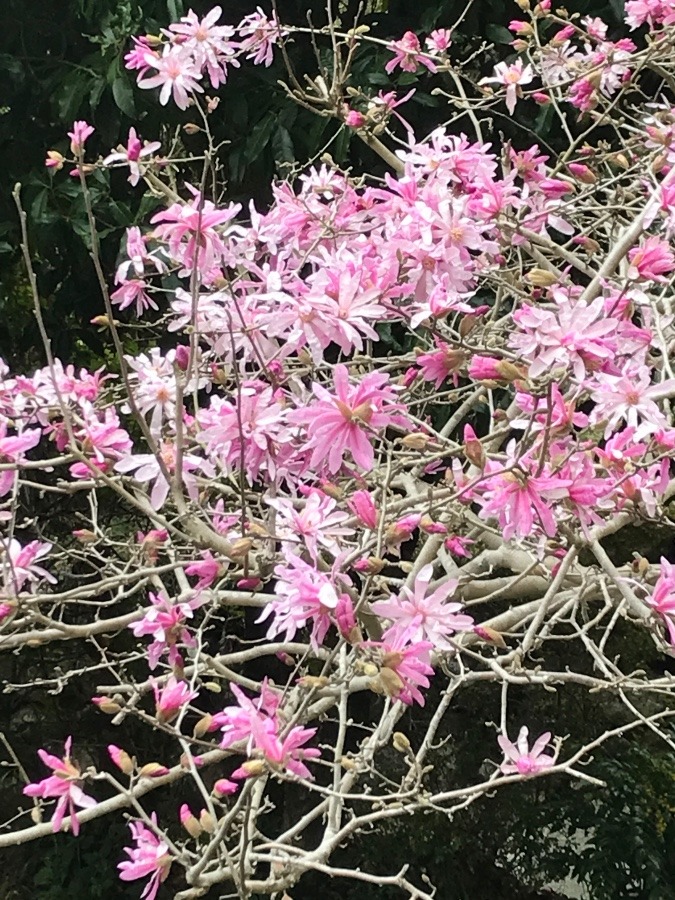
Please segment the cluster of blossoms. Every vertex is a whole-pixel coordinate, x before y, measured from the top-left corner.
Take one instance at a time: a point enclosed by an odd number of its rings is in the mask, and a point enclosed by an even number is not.
[[[405,140],[389,157],[397,171],[371,184],[324,162],[291,182],[276,183],[268,210],[216,202],[192,185],[128,233],[109,302],[164,341],[119,358],[119,373],[76,371],[56,360],[29,376],[12,376],[3,363],[0,390],[0,521],[11,524],[36,467],[53,490],[90,497],[93,528],[73,531],[76,560],[88,547],[106,575],[90,594],[126,606],[117,618],[96,617],[95,632],[139,637],[148,678],[93,699],[103,713],[147,719],[182,745],[178,765],[138,764],[127,752],[111,744],[110,759],[129,779],[131,792],[146,778],[171,778],[243,755],[247,758],[208,787],[195,777],[206,806],[197,818],[184,803],[178,818],[192,840],[213,836],[213,848],[238,818],[230,809],[259,804],[267,779],[298,780],[311,790],[328,790],[316,772],[332,764],[332,789],[316,818],[328,817],[333,841],[341,825],[333,798],[350,791],[407,705],[424,705],[433,676],[459,675],[507,645],[495,625],[465,604],[516,598],[543,580],[543,616],[578,547],[613,522],[660,518],[669,495],[675,434],[667,401],[675,397],[675,380],[669,361],[674,317],[665,295],[675,271],[670,242],[675,225],[675,112],[660,102],[643,122],[649,139],[629,151],[649,176],[631,182],[636,213],[623,230],[587,238],[587,209],[606,163],[592,150],[561,167],[537,146],[502,149],[440,127],[421,140],[404,120]],[[510,114],[537,78],[536,102],[566,101],[583,114],[618,96],[636,69],[633,40],[608,41],[605,22],[588,18],[560,27],[543,0],[529,21],[513,22],[517,51],[531,56],[501,63],[483,85],[501,85]],[[218,6],[200,20],[192,11],[156,38],[136,38],[126,61],[142,88],[160,88],[159,102],[185,108],[201,99],[207,79],[216,90],[243,56],[267,66],[285,30],[259,9],[235,27],[221,25]],[[52,591],[66,554],[9,527],[1,542],[0,629],[8,647],[80,626],[33,612],[60,602]],[[122,880],[150,878],[143,895],[153,899],[180,855],[152,815],[131,825],[134,846],[119,867]],[[82,789],[85,773],[70,759],[70,737],[62,759],[40,750],[53,776],[25,787],[26,796],[58,799],[51,826],[79,828],[76,809],[97,805]],[[422,43],[411,31],[393,43],[386,71],[443,73],[452,37],[440,28]],[[554,767],[548,731],[529,746],[525,726],[514,743],[501,734],[502,776],[530,777]],[[382,694],[387,726],[373,728],[353,758],[344,751],[349,693],[361,689]],[[225,606],[253,607],[266,638],[240,651],[212,653]],[[636,607],[663,624],[675,646],[675,575],[664,558],[655,586],[643,579]],[[148,523],[127,545],[98,524],[98,492],[106,491]],[[158,142],[143,145],[132,128],[127,143],[98,164],[127,166],[133,187],[147,179]],[[294,673],[284,688],[240,674],[236,667],[269,648]],[[338,103],[334,116],[362,132],[410,97],[389,93],[373,99],[365,116]],[[314,742],[322,716],[339,703],[341,735],[333,761]],[[627,3],[627,25],[671,25],[667,3]],[[86,190],[85,152],[92,126],[78,121],[69,134],[77,171]],[[407,333],[415,349],[385,356],[380,337],[395,328]],[[215,707],[206,678],[224,678],[237,704]],[[512,583],[489,586],[493,570],[526,556]],[[542,624],[529,610],[496,623],[513,632]],[[62,596],[76,604],[89,587],[70,589],[65,575]],[[612,585],[623,603],[629,578]],[[47,163],[56,170],[62,163],[52,150]],[[490,558],[497,537],[502,556]],[[268,893],[286,888],[272,879]]]

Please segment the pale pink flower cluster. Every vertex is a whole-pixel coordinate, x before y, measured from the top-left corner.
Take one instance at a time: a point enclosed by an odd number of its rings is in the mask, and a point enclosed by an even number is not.
[[[217,5],[201,19],[191,10],[178,22],[163,30],[162,36],[165,42],[160,51],[151,46],[145,38],[134,38],[134,49],[125,56],[126,68],[139,71],[138,86],[145,89],[160,88],[159,101],[164,106],[171,100],[181,109],[186,109],[196,95],[204,92],[202,80],[205,73],[214,89],[227,82],[228,67],[240,67],[239,56],[243,54],[255,64],[269,66],[273,58],[273,48],[283,34],[273,15],[270,19],[260,9],[244,18],[237,26],[218,25],[223,9]]]

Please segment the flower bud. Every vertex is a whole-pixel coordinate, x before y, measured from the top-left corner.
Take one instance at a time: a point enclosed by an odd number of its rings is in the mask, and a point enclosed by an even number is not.
[[[107,749],[112,762],[126,775],[131,775],[134,770],[134,764],[130,756],[122,749],[114,745],[110,744]]]
[[[297,684],[302,687],[309,689],[320,689],[326,687],[331,681],[325,676],[318,676],[306,675],[301,677],[297,680]]]
[[[473,465],[482,470],[484,469],[486,461],[486,456],[485,451],[472,426],[467,423],[464,429],[464,453],[466,457]]]
[[[262,760],[247,760],[241,765],[240,769],[245,773],[246,777],[257,777],[265,773],[267,769],[266,763]]]
[[[239,789],[239,785],[229,779],[223,778],[217,780],[214,785],[213,788],[214,793],[219,797],[233,795]]]
[[[502,649],[506,649],[507,646],[501,634],[487,625],[476,625],[473,630],[475,634],[483,640]]]
[[[232,543],[228,557],[234,560],[243,559],[250,551],[253,545],[253,541],[248,538],[240,538]]]
[[[568,169],[571,174],[575,176],[581,182],[589,185],[596,183],[597,179],[592,170],[586,165],[579,163],[568,163]]]
[[[196,839],[202,834],[203,828],[199,821],[192,813],[187,804],[183,804],[180,808],[179,815],[180,821],[183,827],[192,838]]]
[[[194,123],[186,123],[183,127],[183,131],[190,136],[192,136],[202,131],[201,127]]]
[[[109,715],[115,715],[123,710],[120,704],[107,697],[93,697],[92,702],[97,705],[102,712]]]
[[[395,732],[393,735],[392,742],[395,749],[399,752],[405,754],[409,753],[411,750],[411,745],[407,736],[401,732]]]
[[[400,439],[400,443],[407,448],[421,451],[426,449],[430,442],[429,436],[421,432],[413,432]]]
[[[205,714],[195,725],[193,731],[193,736],[196,738],[201,738],[205,734],[212,730],[213,730],[213,716],[209,714]]]
[[[205,833],[212,834],[215,832],[217,825],[217,821],[210,812],[205,809],[202,809],[199,818],[199,823]]]
[[[558,277],[553,273],[540,268],[534,268],[525,275],[525,280],[531,284],[538,287],[549,287],[557,283]]]
[[[142,777],[154,778],[169,774],[169,769],[161,764],[156,762],[151,762],[143,765],[139,770],[139,775]]]

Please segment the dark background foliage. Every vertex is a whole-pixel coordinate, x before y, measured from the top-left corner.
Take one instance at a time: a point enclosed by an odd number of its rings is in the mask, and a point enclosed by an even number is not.
[[[95,367],[108,359],[109,347],[89,320],[103,309],[88,251],[84,212],[77,183],[65,171],[53,176],[43,167],[46,149],[67,147],[65,134],[75,118],[87,118],[96,128],[90,152],[104,154],[123,140],[133,123],[143,137],[200,154],[204,138],[188,136],[181,128],[195,114],[158,106],[155,92],[139,91],[121,61],[132,33],[155,33],[189,8],[183,0],[5,0],[0,58],[0,353],[17,370],[44,364],[18,247],[18,223],[10,191],[21,182],[44,317],[58,357]],[[432,814],[357,838],[336,862],[381,872],[404,860],[430,876],[443,900],[531,899],[553,897],[543,886],[573,871],[595,900],[667,900],[674,897],[675,784],[672,755],[636,734],[613,743],[595,757],[588,770],[608,783],[606,789],[558,780],[531,783],[476,802],[451,821]],[[297,108],[277,82],[285,76],[278,61],[269,70],[245,65],[233,73],[212,123],[220,147],[217,161],[228,199],[266,204],[271,180],[327,150],[338,164],[381,172],[380,163],[354,135],[335,122]],[[86,660],[73,658],[75,648],[65,644],[57,650],[30,649],[2,661],[1,682],[35,684],[34,688],[0,696],[0,729],[11,735],[29,766],[35,746],[55,748],[71,730],[91,762],[103,764],[107,742],[128,743],[144,760],[161,757],[162,739],[127,725],[122,737],[89,704],[95,681],[71,681],[62,692],[50,692],[39,682]],[[0,881],[0,896],[12,900],[138,896],[138,886],[120,884],[114,868],[126,836],[122,820],[89,824],[77,841],[63,835],[7,853]],[[494,692],[485,686],[466,693],[446,721],[449,740],[432,777],[437,785],[460,784],[497,757],[493,722],[499,718]],[[514,717],[519,705],[533,730],[549,728],[580,741],[625,720],[620,702],[569,689],[512,696]],[[145,221],[156,200],[128,187],[122,172],[91,178],[105,271],[112,275],[126,224]],[[466,0],[380,0],[369,5],[363,19],[376,37],[398,37],[408,28],[422,33],[457,22]],[[511,0],[475,0],[457,32],[454,45],[464,58],[484,44],[506,44],[511,39],[505,25],[520,12]],[[545,116],[519,106],[515,120],[493,115],[490,137],[524,144],[536,139],[555,146],[558,137]],[[375,895],[371,886],[331,882],[309,875],[292,892],[294,899],[356,900]],[[439,83],[427,77],[404,112],[420,134],[443,118],[431,89]],[[386,52],[368,45],[355,63],[353,82],[375,92],[388,82],[382,75]],[[280,17],[287,22],[324,24],[325,0],[279,0]],[[633,656],[635,667],[660,664],[648,639],[636,646],[633,632],[616,636],[616,652]],[[619,24],[623,5],[615,0],[588,0],[568,7]],[[297,39],[289,52],[298,72],[316,73],[310,44]],[[403,727],[415,743],[435,702],[431,693],[426,711],[411,710]],[[250,0],[227,2],[224,19],[234,24],[254,8]],[[0,806],[15,797],[16,785],[11,769],[0,770]],[[488,46],[473,62],[476,77],[488,73],[498,54]],[[298,798],[279,790],[276,817],[290,815]],[[169,802],[158,798],[160,817],[176,821],[176,796]],[[341,19],[350,24],[361,3],[345,0]],[[386,765],[394,778],[402,763],[393,749]],[[55,518],[52,526],[66,536],[73,525]],[[382,887],[375,896],[387,900],[399,895]],[[197,0],[191,6],[201,14],[213,4]],[[404,74],[397,77],[401,90],[412,81]],[[590,844],[577,840],[581,831],[591,833]]]

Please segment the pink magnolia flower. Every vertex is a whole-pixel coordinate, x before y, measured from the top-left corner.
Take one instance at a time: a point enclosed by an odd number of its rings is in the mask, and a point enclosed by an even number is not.
[[[552,537],[557,533],[557,527],[553,504],[567,496],[571,482],[554,475],[531,475],[518,470],[500,472],[489,479],[481,501],[483,505],[479,514],[481,518],[496,517],[503,532],[504,540],[509,540],[513,537],[526,537],[530,535],[537,524],[547,536]]]
[[[493,76],[481,79],[480,84],[486,84],[495,83],[506,87],[506,104],[508,112],[513,115],[518,98],[522,95],[521,86],[530,83],[534,77],[534,72],[531,65],[524,65],[522,60],[518,59],[515,63],[510,65],[505,62],[498,63],[495,67]]]
[[[133,840],[137,843],[135,847],[124,849],[129,858],[118,864],[120,880],[129,881],[150,877],[149,882],[145,887],[141,896],[145,900],[155,900],[160,884],[164,882],[168,876],[172,861],[168,845],[155,834],[142,822],[138,821],[129,823]],[[153,811],[151,818],[153,827],[157,827],[156,815]]]
[[[386,74],[391,74],[397,66],[406,72],[415,72],[420,64],[425,66],[431,73],[436,72],[436,66],[433,60],[422,51],[419,39],[413,31],[407,31],[400,40],[392,42],[388,48],[395,55],[385,66]]]
[[[219,713],[213,715],[211,731],[221,728],[223,735],[221,742],[221,746],[226,749],[237,743],[244,741],[248,742],[247,754],[252,746],[253,722],[257,720],[262,723],[265,728],[272,730],[276,729],[276,719],[280,701],[280,695],[269,687],[267,679],[262,681],[261,694],[255,698],[248,698],[236,684],[233,683],[229,686],[239,705],[227,707]]]
[[[662,282],[669,280],[663,276],[672,273],[675,268],[675,258],[668,242],[657,237],[650,236],[641,245],[630,250],[628,255],[630,263],[628,278]]]
[[[319,552],[319,545],[336,557],[339,552],[339,546],[336,540],[353,534],[353,529],[343,526],[344,521],[349,517],[347,513],[336,510],[337,502],[315,490],[307,498],[303,506],[297,509],[292,500],[286,498],[266,499],[267,503],[276,510],[275,532],[277,537],[286,542],[292,541],[296,543],[300,540],[307,548],[312,559],[317,560]]]
[[[158,56],[153,52],[146,53],[144,60],[148,67],[158,70],[156,74],[144,78],[142,73],[138,81],[138,86],[144,89],[161,88],[160,95],[160,105],[166,105],[173,94],[173,100],[180,109],[186,109],[190,101],[190,94],[194,92],[202,93],[203,89],[199,82],[201,74],[195,63],[194,57],[190,52],[179,45],[166,44],[162,56]]]
[[[443,53],[448,51],[452,43],[452,30],[442,28],[431,31],[425,42],[426,48],[432,52]]]
[[[141,76],[150,69],[146,57],[149,55],[159,56],[150,46],[146,37],[142,36],[140,37],[132,37],[134,48],[124,56],[125,66],[127,69],[139,71],[139,76]]]
[[[0,463],[6,464],[11,463],[18,468],[23,460],[25,451],[34,448],[40,441],[42,434],[41,429],[26,429],[15,435],[7,435],[8,424],[7,420],[0,418]],[[0,471],[0,497],[5,496],[13,487],[16,475],[16,469],[7,468]]]
[[[186,627],[186,620],[192,618],[194,609],[201,605],[204,601],[198,597],[188,601],[173,603],[166,595],[149,592],[149,596],[152,606],[146,612],[142,619],[129,625],[135,636],[151,635],[154,639],[148,648],[149,669],[155,669],[162,655],[166,653],[170,664],[179,667],[183,661],[177,646],[194,647],[196,644],[195,640]]]
[[[675,647],[675,565],[669,562],[661,556],[660,567],[660,573],[651,595],[647,597],[645,602],[661,616],[667,629],[670,643]]]
[[[244,17],[237,28],[239,34],[243,39],[239,45],[242,51],[247,52],[247,58],[253,60],[254,65],[264,64],[267,68],[273,63],[273,47],[278,41],[282,34],[275,15],[270,18],[265,15],[260,6],[255,12]]]
[[[334,475],[342,467],[344,454],[349,451],[355,463],[363,470],[368,471],[373,467],[374,451],[367,433],[396,424],[405,428],[406,421],[401,414],[403,408],[396,403],[394,389],[387,385],[390,376],[376,372],[368,373],[357,386],[350,385],[347,367],[341,364],[335,367],[334,374],[335,395],[330,393],[316,382],[313,386],[313,391],[318,400],[304,409],[298,409],[288,414],[291,421],[306,425],[309,438],[306,446],[312,450],[310,465],[314,467],[326,463],[329,472]]]
[[[427,592],[433,573],[433,565],[426,565],[420,571],[415,579],[412,591],[404,586],[398,596],[392,595],[388,601],[378,601],[372,604],[372,609],[377,615],[387,617],[396,626],[407,631],[410,640],[415,642],[428,641],[437,649],[452,650],[452,646],[446,638],[458,631],[470,630],[474,624],[471,616],[459,614],[463,604],[452,602],[446,602],[448,597],[454,593],[458,584],[457,580],[451,579],[431,593]]]
[[[148,292],[149,285],[142,279],[128,279],[110,295],[111,302],[123,310],[135,303],[135,315],[140,318],[144,313],[148,309],[158,310],[159,308]]]
[[[187,684],[182,681],[178,682],[172,674],[161,689],[158,686],[157,682],[153,681],[153,691],[155,699],[155,714],[160,722],[167,723],[174,719],[182,707],[198,696],[198,691],[191,691]]]
[[[0,599],[12,598],[21,592],[27,583],[33,586],[43,579],[53,584],[57,579],[36,562],[50,552],[52,545],[34,540],[23,546],[14,538],[8,540],[0,540],[0,573],[3,583],[0,587]]]
[[[178,36],[177,41],[182,48],[192,53],[197,67],[208,72],[212,87],[216,88],[227,81],[227,64],[240,67],[235,55],[235,45],[229,40],[235,35],[235,29],[231,26],[216,25],[222,13],[221,6],[216,6],[201,20],[191,9],[179,22],[169,25],[169,31]]]
[[[59,831],[67,813],[70,817],[70,826],[74,835],[79,834],[79,823],[75,810],[76,806],[84,809],[96,806],[97,801],[83,792],[81,788],[82,773],[72,762],[70,756],[72,738],[68,737],[65,742],[65,752],[63,758],[56,757],[43,749],[38,750],[38,754],[43,763],[53,770],[53,774],[39,782],[26,785],[22,791],[26,796],[46,798],[59,798],[52,819],[52,828],[55,833]]]
[[[530,750],[528,742],[528,728],[523,726],[520,730],[516,743],[512,743],[506,735],[499,735],[497,740],[506,757],[500,766],[502,773],[506,775],[513,774],[519,774],[525,776],[532,776],[544,771],[554,765],[555,758],[543,753],[551,738],[551,732],[546,732],[538,737]]]
[[[379,515],[371,494],[365,490],[357,490],[347,502],[347,504],[352,512],[364,526],[373,531],[377,528]]]
[[[187,272],[196,267],[203,271],[208,271],[221,264],[223,256],[228,251],[223,239],[224,230],[217,227],[230,222],[241,209],[241,204],[231,204],[219,210],[210,200],[203,200],[201,193],[193,187],[187,185],[194,198],[188,203],[176,203],[152,217],[151,223],[158,226],[154,229],[154,235],[158,240],[167,242],[170,255],[182,264]]]
[[[607,315],[604,298],[598,297],[589,304],[571,298],[566,291],[553,288],[552,295],[556,302],[555,309],[525,305],[514,313],[513,317],[518,329],[510,338],[510,347],[529,363],[529,376],[537,377],[558,366],[570,367],[577,381],[582,382],[587,372],[599,369],[617,356],[619,320]]]
[[[323,641],[331,623],[331,614],[337,607],[342,587],[349,583],[348,577],[336,570],[334,576],[320,571],[294,554],[288,553],[285,564],[276,565],[274,572],[277,578],[274,596],[263,610],[257,622],[265,621],[273,614],[273,619],[268,629],[267,638],[272,639],[284,631],[286,641],[292,640],[298,630],[306,625],[309,620],[314,620],[311,638],[313,646],[319,646]]]
[[[648,434],[656,432],[668,425],[666,417],[655,401],[662,398],[675,388],[675,380],[671,379],[657,384],[652,384],[650,371],[646,365],[637,370],[620,375],[598,374],[595,379],[597,387],[591,394],[591,398],[596,404],[590,416],[590,422],[594,424],[606,420],[605,439],[617,430],[622,421],[635,430],[635,437],[638,441]]]
[[[394,625],[384,633],[380,642],[366,641],[361,646],[365,648],[371,648],[376,651],[382,670],[388,670],[386,679],[383,679],[383,685],[387,693],[408,706],[415,702],[424,707],[425,700],[419,688],[427,688],[431,685],[427,676],[433,675],[434,671],[430,663],[430,654],[433,644],[428,641],[415,642],[411,639],[416,626],[404,628]]]
[[[116,163],[128,164],[130,172],[128,180],[133,187],[138,183],[142,174],[140,161],[155,152],[162,145],[158,141],[142,144],[137,135],[135,128],[131,127],[129,133],[126,147],[120,146],[117,151],[111,152],[103,161],[103,166],[110,166]]]
[[[68,132],[68,135],[71,139],[70,148],[73,154],[78,155],[83,152],[86,140],[93,134],[95,129],[85,121],[74,121],[72,132]]]
[[[317,728],[305,728],[298,726],[292,727],[286,735],[282,737],[273,730],[265,727],[258,718],[252,721],[252,734],[255,750],[261,753],[266,761],[274,770],[286,770],[300,778],[313,779],[311,772],[304,763],[305,759],[315,759],[321,757],[321,751],[317,748],[307,748],[303,746],[316,734]],[[232,778],[238,779],[249,777],[251,773],[244,765],[232,773]]]

